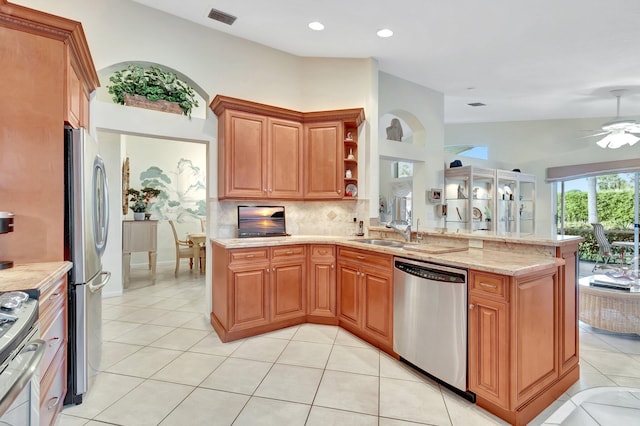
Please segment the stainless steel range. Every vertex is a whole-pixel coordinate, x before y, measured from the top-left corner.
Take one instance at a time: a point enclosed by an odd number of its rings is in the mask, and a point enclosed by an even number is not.
[[[34,426],[39,424],[39,381],[35,374],[38,370],[46,348],[45,342],[39,338],[38,319],[38,302],[34,294],[22,292],[9,292],[0,295],[0,424],[12,426]]]

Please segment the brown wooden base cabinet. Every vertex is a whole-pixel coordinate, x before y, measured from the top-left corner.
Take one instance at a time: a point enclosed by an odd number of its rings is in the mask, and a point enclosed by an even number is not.
[[[338,247],[338,273],[337,277],[338,311],[338,316],[341,326],[388,352],[393,354],[393,255],[373,253],[369,251]]]
[[[566,322],[562,316],[564,311],[563,304],[570,305],[566,294],[574,294],[564,288],[561,267],[553,266],[544,270],[522,276],[511,277],[470,270],[469,278],[469,389],[476,394],[478,405],[515,425],[526,424],[575,382],[580,375],[577,356],[569,363],[566,358],[567,350],[564,335],[571,322],[575,328],[575,320]],[[570,353],[575,348],[570,344]]]
[[[337,324],[336,315],[336,268],[335,245],[311,245],[309,248],[309,256],[308,295],[308,321]]]

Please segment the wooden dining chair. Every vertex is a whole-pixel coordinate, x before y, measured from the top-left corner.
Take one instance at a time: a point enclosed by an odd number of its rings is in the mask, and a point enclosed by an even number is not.
[[[190,269],[193,269],[193,243],[187,240],[181,240],[178,238],[176,229],[174,224],[172,220],[168,221],[171,226],[174,238],[176,251],[176,257],[175,276],[177,277],[178,275],[180,264],[181,259],[186,258],[190,258]]]

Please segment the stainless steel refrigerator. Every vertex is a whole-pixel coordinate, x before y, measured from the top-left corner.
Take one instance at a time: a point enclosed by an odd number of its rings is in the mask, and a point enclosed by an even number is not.
[[[72,262],[73,266],[69,273],[68,302],[69,313],[68,330],[68,364],[66,404],[80,404],[83,396],[88,391],[95,376],[99,372],[102,346],[102,289],[107,283],[111,274],[102,270],[101,258],[106,246],[108,234],[108,195],[107,180],[104,162],[98,153],[98,144],[85,129],[75,129],[65,126],[65,257]]]

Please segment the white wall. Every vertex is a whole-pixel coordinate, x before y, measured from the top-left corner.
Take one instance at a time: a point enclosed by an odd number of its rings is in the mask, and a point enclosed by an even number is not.
[[[610,118],[547,120],[495,123],[463,124],[445,125],[447,145],[485,145],[489,147],[489,161],[482,166],[511,170],[519,167],[522,172],[537,175],[536,234],[548,234],[552,229],[553,223],[552,200],[556,195],[552,190],[552,184],[545,184],[546,167],[640,158],[640,143],[632,147],[627,146],[615,150],[599,148],[595,143],[599,138],[585,138],[585,136],[596,132],[604,122],[610,121]],[[463,157],[455,157],[461,159],[465,165],[475,163]]]
[[[379,115],[408,113],[409,117],[401,116],[413,129],[413,145],[394,142],[385,142],[386,134],[379,138],[379,151],[387,157],[403,158],[414,162],[413,198],[414,220],[420,218],[422,227],[442,227],[442,219],[436,216],[434,204],[427,202],[425,195],[426,190],[432,188],[443,188],[444,184],[443,170],[442,166],[444,157],[443,149],[444,143],[444,100],[442,94],[433,90],[381,72],[379,82]],[[379,215],[377,203],[371,203],[375,210],[375,216]],[[378,192],[374,198],[372,190],[372,199],[378,200]],[[418,122],[411,122],[415,118]]]

